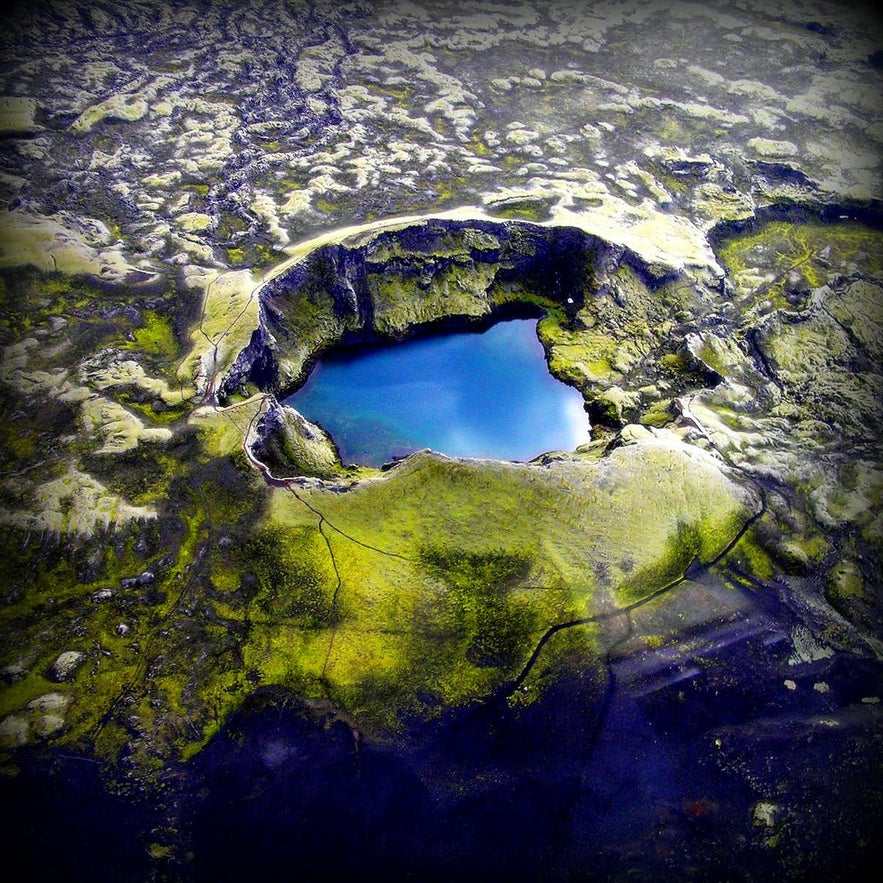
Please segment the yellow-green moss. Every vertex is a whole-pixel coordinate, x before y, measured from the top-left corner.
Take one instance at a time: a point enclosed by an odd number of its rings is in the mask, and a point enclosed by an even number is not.
[[[731,551],[727,554],[725,563],[730,562],[742,573],[762,581],[768,581],[772,579],[776,570],[770,553],[759,538],[757,525],[754,525],[745,533]]]
[[[662,427],[671,423],[674,419],[674,414],[672,413],[670,400],[656,401],[640,416],[639,421],[642,425],[656,427]]]
[[[173,362],[179,356],[179,345],[174,334],[170,317],[160,314],[153,310],[146,310],[141,313],[141,325],[133,330],[134,341],[125,345],[122,349],[132,349],[146,352],[166,362]]]
[[[868,604],[873,604],[873,593],[866,583],[856,562],[851,560],[844,560],[833,566],[826,576],[826,596],[830,602],[836,606],[844,603],[849,599],[856,599]]]
[[[384,729],[398,726],[402,715],[431,715],[437,707],[480,699],[517,676],[544,633],[552,626],[591,616],[605,598],[617,604],[633,603],[680,578],[695,558],[709,563],[734,539],[755,505],[724,479],[711,459],[673,443],[625,447],[603,462],[564,461],[550,469],[500,463],[459,462],[426,454],[415,455],[383,481],[368,481],[344,494],[282,490],[273,493],[267,522],[276,537],[311,536],[309,551],[293,542],[286,565],[295,582],[287,594],[296,599],[313,584],[304,562],[324,560],[325,590],[335,583],[334,618],[279,622],[251,607],[253,629],[247,652],[264,683],[283,683],[315,696],[326,696],[368,725]]]
[[[821,286],[831,272],[850,272],[850,264],[871,275],[880,275],[883,270],[883,233],[854,222],[805,222],[771,221],[754,226],[747,231],[725,238],[716,250],[740,297],[770,297],[775,305],[787,308],[791,305],[783,296],[790,286],[813,288]]]

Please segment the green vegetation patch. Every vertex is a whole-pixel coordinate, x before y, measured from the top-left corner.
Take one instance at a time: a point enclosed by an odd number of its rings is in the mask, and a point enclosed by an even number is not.
[[[551,627],[573,623],[639,601],[676,584],[695,561],[710,563],[731,543],[758,506],[755,498],[725,477],[711,457],[672,442],[641,444],[618,449],[602,461],[565,459],[541,468],[497,462],[457,461],[426,453],[413,455],[383,480],[367,480],[344,493],[279,489],[272,494],[266,528],[293,537],[291,571],[302,581],[306,561],[337,577],[336,620],[311,623],[279,622],[252,609],[253,625],[246,652],[264,684],[280,683],[314,698],[327,698],[370,729],[395,730],[410,716],[431,717],[446,707],[478,701],[517,679],[544,635]],[[584,628],[573,642],[555,642],[589,661],[598,659],[591,630]]]
[[[752,303],[768,301],[777,307],[788,309],[806,302],[801,293],[823,285],[832,273],[849,274],[857,271],[874,276],[883,275],[883,232],[855,222],[842,221],[827,223],[820,220],[800,222],[771,221],[749,226],[745,231],[724,238],[718,243],[717,252],[735,287],[739,298],[750,298]]]
[[[473,634],[465,653],[467,660],[479,667],[508,667],[524,656],[537,625],[537,612],[511,591],[516,583],[527,575],[532,562],[527,556],[497,551],[482,553],[465,553],[461,550],[441,547],[428,547],[420,550],[420,558],[432,574],[446,583],[451,591],[450,601],[460,612],[466,627]]]
[[[146,353],[154,357],[160,364],[167,364],[177,359],[180,355],[180,344],[175,335],[172,316],[164,315],[155,310],[143,310],[140,315],[140,324],[133,331],[134,340],[122,348],[130,349]]]
[[[340,623],[340,612],[334,605],[336,582],[324,541],[318,531],[306,528],[284,531],[278,528],[263,528],[254,532],[243,545],[241,555],[243,578],[249,594],[253,594],[253,607],[265,618],[271,621],[292,620],[306,628],[331,627]]]

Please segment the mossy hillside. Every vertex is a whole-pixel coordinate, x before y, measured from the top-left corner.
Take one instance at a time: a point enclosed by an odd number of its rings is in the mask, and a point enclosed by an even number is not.
[[[297,279],[296,286],[290,291],[288,276],[274,279],[261,291],[261,308],[267,325],[276,343],[274,353],[279,377],[273,382],[274,392],[290,389],[305,378],[305,372],[321,351],[342,340],[346,333],[355,334],[363,329],[364,316],[360,315],[358,300],[344,299],[342,303],[335,295],[343,283],[338,274],[334,251],[320,250],[306,258],[293,272]]]
[[[3,519],[50,530],[88,533],[105,525],[153,516],[155,507],[110,493],[106,483],[82,468],[84,459],[99,451],[106,454],[130,450],[143,443],[160,446],[170,440],[174,423],[182,417],[181,396],[168,387],[169,364],[180,353],[174,326],[181,311],[168,286],[135,293],[125,287],[30,269],[4,277],[3,296],[10,311],[6,325],[8,342],[0,368],[10,419],[3,422],[4,449],[15,458],[17,470],[5,473],[3,494],[10,499]],[[157,376],[148,376],[145,365]],[[177,403],[169,408],[166,398]]]
[[[121,348],[130,349],[136,352],[149,355],[151,363],[161,370],[173,363],[179,358],[181,345],[175,333],[173,317],[159,313],[156,309],[151,309],[140,312],[140,323],[131,332],[134,339]]]
[[[108,532],[106,545],[50,541],[39,555],[21,531],[9,538],[9,547],[16,550],[2,579],[16,590],[7,600],[0,622],[5,638],[1,666],[21,666],[22,673],[0,691],[0,717],[33,717],[29,705],[53,690],[63,693],[67,700],[60,728],[41,736],[34,723],[27,738],[77,744],[111,760],[125,747],[138,765],[147,770],[156,756],[190,755],[218,727],[222,712],[242,689],[244,674],[239,646],[247,603],[238,574],[243,567],[225,551],[244,541],[260,508],[260,480],[245,461],[210,456],[191,432],[147,466],[142,462],[153,446],[141,446],[118,456],[94,455],[90,467],[112,485],[132,498],[144,497],[159,502],[156,520]],[[71,649],[84,654],[82,665],[62,684],[53,684],[48,677],[56,656]]]
[[[710,308],[704,297],[688,280],[678,277],[657,285],[635,268],[624,262],[611,273],[603,289],[588,296],[573,320],[569,321],[551,312],[539,323],[538,332],[547,354],[551,373],[583,391],[594,421],[619,427],[654,408],[667,407],[674,396],[708,384],[709,372],[700,370],[693,358],[677,349],[679,343]]]
[[[139,588],[121,589],[120,579],[137,577],[148,564],[136,550],[137,533],[116,535],[100,558],[86,552],[79,553],[50,542],[36,556],[24,536],[8,530],[6,537],[10,572],[3,577],[22,594],[3,610],[2,625],[4,636],[3,666],[22,666],[23,676],[0,690],[0,716],[22,714],[40,695],[60,691],[69,702],[64,715],[64,727],[53,737],[75,742],[88,740],[90,730],[127,681],[133,677],[139,662],[138,646],[152,612],[152,600],[163,596],[164,578],[153,584],[149,600]],[[60,653],[72,650],[85,654],[83,663],[73,677],[59,684],[49,678],[53,663]],[[121,622],[129,629],[125,638],[116,629]]]
[[[340,623],[324,635],[287,632],[284,641],[275,636],[269,621],[259,643],[248,646],[264,681],[280,682],[327,695],[351,714],[382,728],[394,726],[396,717],[479,699],[518,675],[542,635],[553,625],[570,622],[637,601],[680,579],[696,558],[709,563],[732,541],[759,505],[753,495],[729,481],[709,456],[669,443],[652,442],[618,449],[601,463],[567,459],[543,468],[493,462],[455,461],[428,454],[416,454],[382,481],[364,483],[343,494],[281,489],[273,493],[268,523],[288,531],[321,528],[339,581],[336,600]],[[692,531],[688,554],[679,549],[686,531]]]
[[[249,431],[265,408],[265,396],[257,395],[225,407],[204,406],[195,409],[189,414],[188,427],[195,431],[206,454],[215,457],[244,455],[242,448]]]
[[[190,333],[189,351],[177,368],[176,374],[178,382],[186,387],[204,391],[218,374],[228,369],[240,351],[246,347],[258,323],[258,300],[254,294],[259,282],[249,270],[238,270],[221,273],[215,272],[194,273],[185,281],[189,292],[188,297],[202,298],[202,307],[197,321]]]
[[[362,483],[346,493],[328,493],[317,488],[266,490],[238,447],[264,402],[258,397],[225,409],[199,409],[191,422],[196,434],[176,427],[170,444],[144,444],[118,455],[88,453],[82,464],[122,495],[158,507],[153,526],[177,553],[177,563],[132,597],[92,601],[93,593],[156,563],[122,549],[99,579],[86,582],[66,564],[48,569],[46,579],[68,591],[62,613],[40,600],[30,620],[26,603],[9,620],[11,633],[44,652],[4,694],[4,713],[32,715],[27,704],[56,688],[73,697],[54,740],[88,741],[94,736],[104,757],[126,749],[147,765],[164,752],[185,757],[196,751],[252,688],[278,683],[309,697],[327,699],[365,726],[395,730],[409,715],[434,716],[445,706],[482,700],[516,678],[549,627],[619,610],[677,582],[692,564],[712,562],[733,540],[760,505],[752,493],[734,484],[712,458],[664,433],[615,450],[598,463],[567,456],[541,467],[498,463],[462,463],[420,454],[378,480],[366,471]],[[610,311],[603,319],[643,314],[656,321],[659,298],[694,297],[685,286],[663,293],[640,280],[647,294],[638,286],[600,295],[593,309]],[[88,657],[71,682],[53,686],[44,676],[58,652],[80,648]],[[574,642],[566,658],[596,667],[600,651],[591,626],[563,629]],[[266,494],[271,503],[265,528],[255,536],[271,545],[250,550],[247,539]],[[513,282],[498,278],[480,296],[496,302],[521,293]],[[563,307],[551,317],[564,330],[575,326]],[[553,670],[552,649],[546,645],[535,665]],[[78,636],[65,618],[72,609],[82,631]],[[637,369],[626,350],[620,362],[631,372]],[[100,699],[94,706],[78,699],[89,692]],[[638,354],[648,365],[659,354]],[[122,622],[131,629],[123,636],[115,631]],[[805,558],[815,567],[819,552]]]
[[[88,229],[88,225],[73,224],[59,217],[41,217],[14,210],[6,213],[0,220],[0,267],[35,267],[41,270],[125,285],[128,280],[155,282],[154,270],[137,267],[129,263],[120,242],[111,243],[110,231],[102,225]]]
[[[108,490],[135,505],[150,506],[155,512],[164,500],[171,480],[181,471],[178,455],[193,449],[192,440],[180,432],[165,443],[140,444],[109,454],[100,450],[84,455],[81,461],[88,474],[99,480]]]
[[[492,216],[512,220],[532,222],[541,222],[549,219],[551,210],[558,201],[557,197],[542,198],[529,193],[521,197],[516,196],[504,198],[490,202],[486,206],[486,211]]]
[[[9,511],[0,511],[0,522],[19,526],[37,536],[48,537],[56,541],[63,537],[91,537],[110,527],[120,526],[132,521],[150,521],[156,517],[156,507],[152,505],[136,505],[115,493],[99,480],[77,467],[71,458],[63,456],[55,459],[45,468],[39,462],[35,468],[5,477],[3,491],[15,502]]]
[[[396,338],[403,337],[411,328],[432,324],[451,317],[481,318],[489,315],[492,307],[485,293],[496,275],[496,267],[489,264],[474,264],[470,261],[464,264],[452,263],[433,271],[430,265],[424,269],[431,273],[431,282],[417,285],[411,275],[397,276],[386,267],[382,274],[368,276],[368,291],[373,307],[373,327],[382,336]]]
[[[739,323],[726,346],[719,338],[697,335],[688,341],[689,350],[726,379],[717,390],[701,392],[689,405],[718,449],[741,468],[772,479],[781,492],[770,495],[770,510],[726,558],[737,578],[801,580],[838,559],[855,555],[842,544],[861,543],[861,556],[871,570],[879,569],[880,549],[864,539],[879,499],[878,459],[881,428],[883,295],[878,275],[883,264],[883,233],[852,222],[772,222],[757,223],[718,242],[718,249],[734,283],[740,308]],[[835,579],[827,588],[829,601],[858,622],[869,623],[866,609],[844,598]]]
[[[868,355],[874,364],[879,365],[883,362],[883,284],[863,279],[858,279],[843,290],[837,291],[834,296],[827,297],[824,302],[824,309]]]
[[[96,396],[83,402],[81,406],[80,420],[84,437],[95,438],[103,442],[100,453],[114,453],[129,450],[141,444],[162,443],[171,440],[172,432],[168,427],[148,427],[136,414],[118,403],[101,396]]]
[[[499,254],[500,250],[518,236],[518,231],[501,229],[497,232],[484,226],[472,226],[468,224],[448,224],[430,221],[396,231],[384,232],[374,235],[364,241],[366,261],[381,270],[391,264],[400,266],[413,265],[424,261],[443,260],[464,263],[471,261],[477,253]]]
[[[880,592],[880,575],[870,556],[861,554],[861,541],[845,544],[843,556],[832,565],[825,575],[825,597],[832,606],[851,621],[858,622],[872,630],[873,626],[874,611]]]
[[[47,399],[34,400],[8,388],[4,388],[0,400],[0,471],[10,476],[31,464],[46,460],[47,449],[59,438],[69,434],[70,427],[76,424],[77,416],[76,407],[70,403]],[[16,502],[11,488],[6,488],[10,495],[8,506],[9,511]],[[0,493],[5,486],[0,482]]]
[[[164,375],[181,354],[182,343],[177,330],[182,309],[172,285],[164,283],[148,296],[143,291],[135,294],[123,285],[101,284],[87,277],[42,271],[31,267],[1,271],[0,276],[0,343],[9,344],[31,334],[44,343],[41,352],[44,367],[50,367],[53,351],[60,357],[59,366],[67,367],[105,347],[115,347],[122,351],[129,351],[152,371]]]
[[[344,474],[337,450],[332,440],[322,428],[310,422],[294,409],[281,405],[269,396],[266,405],[266,409],[256,424],[250,443],[250,453],[267,466],[274,477],[309,476],[330,478]]]
[[[242,567],[247,576],[240,587],[249,598],[251,615],[255,619],[262,614],[265,621],[272,624],[283,621],[296,623],[306,630],[338,626],[343,613],[335,603],[336,577],[323,537],[316,529],[304,528],[284,532],[280,529],[265,528],[255,531],[243,544],[240,558]]]
[[[823,311],[790,320],[775,317],[769,320],[762,331],[759,345],[776,376],[783,385],[789,402],[796,406],[796,415],[803,419],[821,419],[833,426],[839,425],[847,435],[877,436],[883,424],[880,402],[883,398],[883,376],[880,365],[854,345],[844,328]]]
[[[826,515],[837,524],[853,524],[866,535],[867,542],[882,545],[878,528],[880,515],[883,510],[883,466],[878,462],[867,459],[853,458],[841,464],[837,476],[837,491],[828,495],[826,502]]]
[[[471,633],[472,637],[465,653],[467,660],[477,667],[508,667],[523,657],[530,646],[530,640],[537,627],[536,613],[524,597],[512,597],[514,587],[526,577],[532,561],[526,556],[494,551],[464,554],[444,547],[428,547],[420,551],[421,561],[433,575],[444,582],[448,590],[448,602],[456,613],[460,628]]]
[[[605,621],[573,624],[551,633],[532,666],[518,674],[521,680],[506,687],[506,701],[509,708],[516,711],[527,710],[544,697],[548,690],[557,688],[569,678],[588,680],[594,684],[596,699],[600,701],[609,677],[604,660],[622,634],[615,624],[622,622],[618,616]],[[615,625],[608,628],[607,622]]]
[[[440,527],[455,534],[460,548],[468,552],[472,543],[483,552],[487,536],[507,536],[506,552],[526,554],[556,561],[562,579],[572,585],[584,581],[601,559],[621,571],[638,568],[643,562],[656,561],[677,535],[680,524],[699,522],[703,527],[697,553],[704,561],[715,556],[719,542],[714,530],[731,539],[729,517],[757,507],[755,495],[732,482],[710,455],[678,441],[673,435],[663,433],[644,442],[615,449],[600,463],[583,462],[577,458],[556,459],[543,468],[486,461],[454,461],[427,454],[417,455],[395,470],[391,480],[358,487],[345,495],[330,497],[322,505],[323,514],[337,527],[371,545],[395,551],[412,545],[421,534],[425,545],[434,545],[433,537]],[[639,546],[623,569],[616,560],[615,550]],[[366,509],[370,507],[375,514],[373,522]],[[377,511],[385,513],[382,520],[375,519]]]

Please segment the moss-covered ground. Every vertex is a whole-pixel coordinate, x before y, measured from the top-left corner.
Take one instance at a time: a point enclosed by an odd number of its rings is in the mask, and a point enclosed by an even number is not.
[[[253,307],[252,289],[229,278],[226,299],[211,316],[175,302],[173,287],[130,317],[119,293],[31,271],[4,280],[7,400],[4,404],[4,505],[9,512],[36,511],[42,489],[64,474],[85,474],[109,495],[149,515],[111,520],[73,536],[37,530],[27,520],[4,520],[0,717],[5,752],[21,743],[72,746],[111,761],[125,757],[146,775],[159,775],[165,759],[192,757],[254,690],[273,686],[328,705],[354,727],[382,738],[403,733],[411,723],[503,694],[513,707],[528,707],[565,670],[596,670],[615,638],[605,630],[645,603],[662,604],[684,577],[720,560],[733,581],[752,585],[824,571],[827,599],[845,611],[870,602],[864,553],[874,541],[874,519],[866,517],[833,561],[827,541],[805,510],[790,516],[779,503],[767,511],[754,483],[690,441],[675,404],[678,397],[732,376],[748,356],[747,337],[736,335],[732,351],[707,343],[697,356],[682,341],[719,307],[682,274],[661,280],[624,261],[599,279],[581,273],[582,287],[562,290],[537,273],[528,282],[467,265],[468,249],[494,250],[492,238],[474,237],[464,253],[462,240],[436,241],[441,256],[419,258],[428,283],[415,300],[407,249],[375,257],[365,289],[375,299],[374,330],[393,337],[447,314],[485,317],[503,305],[519,302],[543,313],[539,331],[553,371],[582,390],[595,418],[614,426],[636,419],[655,429],[605,436],[580,453],[550,457],[534,464],[460,461],[422,452],[385,472],[369,469],[268,483],[244,447],[266,406],[261,394],[219,407],[210,400],[155,394],[202,365],[209,390],[216,379],[193,344],[199,334],[221,347],[248,341],[241,327]],[[333,261],[290,303],[278,298],[280,342],[299,371],[307,359],[365,318],[335,314]],[[818,265],[819,225],[783,227],[773,221],[766,234],[753,229],[721,246],[739,297],[757,293],[739,273],[778,273]],[[105,439],[78,434],[83,392],[121,406],[145,427],[169,430],[114,453],[101,448]],[[873,239],[847,225],[835,230],[825,262],[873,262]],[[838,325],[867,326],[867,302],[839,299]],[[866,467],[843,472],[845,512],[857,486],[869,487]],[[62,680],[52,673],[56,658],[67,650],[84,654],[78,667]],[[61,347],[15,348],[35,332]],[[63,395],[42,376],[66,370]],[[47,723],[47,695],[66,699]],[[529,236],[514,247],[519,254],[532,254]],[[398,267],[382,278],[380,257]],[[64,310],[67,324],[50,321]]]
[[[808,220],[798,223],[785,220],[756,222],[739,234],[723,238],[718,248],[719,257],[727,270],[743,309],[743,321],[752,321],[755,306],[766,312],[776,308],[789,310],[806,305],[809,292],[825,284],[832,274],[848,275],[854,272],[880,277],[883,273],[883,257],[879,232],[859,222]]]

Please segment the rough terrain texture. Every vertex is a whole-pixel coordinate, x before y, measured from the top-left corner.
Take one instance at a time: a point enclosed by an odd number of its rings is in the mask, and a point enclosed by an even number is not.
[[[6,13],[0,33],[0,670],[0,800],[20,865],[68,879],[271,879],[285,872],[506,879],[847,879],[880,853],[881,787],[883,248],[880,160],[883,28],[871,11],[841,4],[485,2],[139,2],[35,2]],[[594,429],[591,444],[524,463],[454,459],[426,450],[379,471],[341,462],[328,434],[282,403],[325,349],[493,322],[511,314],[535,315],[551,372],[581,392]]]

